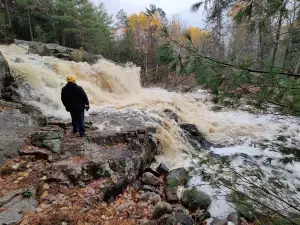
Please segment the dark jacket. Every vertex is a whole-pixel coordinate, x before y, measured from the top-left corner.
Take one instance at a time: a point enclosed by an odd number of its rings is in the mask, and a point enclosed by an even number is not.
[[[80,112],[84,111],[86,104],[87,106],[89,105],[89,101],[87,96],[85,92],[82,87],[79,86],[75,83],[67,83],[65,87],[62,88],[61,97],[62,102],[68,112]]]

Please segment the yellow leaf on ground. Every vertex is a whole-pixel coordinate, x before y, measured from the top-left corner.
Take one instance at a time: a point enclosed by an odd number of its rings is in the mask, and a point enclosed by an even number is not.
[[[40,179],[42,180],[46,180],[47,178],[48,177],[44,176]]]
[[[26,177],[30,176],[29,175],[29,173],[28,172],[24,172],[23,176]]]
[[[18,169],[20,165],[19,163],[15,164],[11,167],[14,169]]]
[[[41,197],[44,198],[48,196],[48,192],[46,190],[42,195]]]

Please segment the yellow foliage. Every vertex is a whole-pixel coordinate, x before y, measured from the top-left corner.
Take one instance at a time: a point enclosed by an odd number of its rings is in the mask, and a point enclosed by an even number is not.
[[[200,30],[200,28],[199,27],[195,27],[191,26],[186,30],[188,31],[195,46],[199,46],[200,45],[202,40],[206,39],[210,36],[210,32],[205,30]]]
[[[152,16],[151,17],[147,17],[144,12],[140,12],[139,14],[134,14],[130,15],[128,19],[130,27],[131,27],[134,32],[138,32],[136,31],[142,32],[142,31],[151,27],[157,26],[157,27],[161,26],[161,22],[159,17],[156,13]]]

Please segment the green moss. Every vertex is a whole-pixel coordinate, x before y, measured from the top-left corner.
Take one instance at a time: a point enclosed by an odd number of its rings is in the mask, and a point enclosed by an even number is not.
[[[179,185],[178,181],[174,179],[173,179],[167,182],[167,188],[170,189],[177,188]]]
[[[2,168],[1,168],[0,173],[2,176],[3,174],[3,176],[12,174],[12,170],[10,168],[4,167]]]
[[[22,193],[23,198],[30,198],[32,196],[32,192],[29,190],[26,191]]]

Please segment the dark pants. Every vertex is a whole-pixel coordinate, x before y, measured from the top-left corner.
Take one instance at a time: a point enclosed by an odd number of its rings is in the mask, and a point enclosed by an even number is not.
[[[79,131],[80,135],[85,135],[85,124],[84,115],[84,111],[80,112],[76,112],[78,111],[74,112],[70,112],[72,119],[73,132],[76,133]]]

